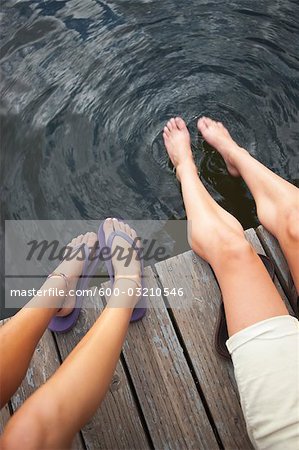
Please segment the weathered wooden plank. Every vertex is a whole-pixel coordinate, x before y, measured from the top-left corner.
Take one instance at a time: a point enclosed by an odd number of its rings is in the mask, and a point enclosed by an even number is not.
[[[156,268],[160,281],[164,288],[168,287],[183,288],[184,296],[175,300],[176,304],[171,308],[173,317],[179,330],[187,352],[192,362],[196,376],[209,407],[223,445],[227,449],[251,449],[252,447],[248,437],[239,401],[239,397],[234,377],[232,364],[219,356],[214,349],[214,334],[221,296],[218,285],[208,264],[192,252],[192,250],[157,264]],[[173,302],[168,297],[170,308]],[[179,299],[180,306],[177,305]]]
[[[266,254],[264,249],[255,231],[256,230],[251,229],[250,230],[246,230],[245,233],[247,239],[251,244],[253,246],[257,253],[262,254]],[[289,312],[292,313],[292,309],[287,298],[283,289],[279,281],[277,276],[275,274],[274,283],[277,289]],[[267,255],[272,259],[273,259],[271,255]]]
[[[109,390],[101,406],[90,422],[81,430],[87,449],[101,449],[105,450],[110,449],[150,449],[145,430],[144,431],[134,399],[123,367],[121,361],[119,361]],[[74,328],[68,333],[63,335],[56,335],[57,344],[63,361],[92,326],[98,317],[103,305],[101,298],[97,295],[96,297],[85,300],[86,306],[81,312],[78,322]]]
[[[157,295],[148,299],[150,307],[142,321],[130,325],[123,349],[123,353],[135,387],[136,391],[151,438],[156,449],[178,450],[199,449],[217,449],[218,445],[201,399],[199,395],[183,352],[161,296]],[[153,288],[155,295],[158,284],[151,268],[146,268],[145,273],[145,284],[148,289]]]
[[[2,434],[5,426],[11,416],[10,411],[10,406],[9,408],[10,402],[7,404],[1,409],[0,414],[0,434]],[[0,320],[0,327],[4,325],[5,322],[10,319]]]
[[[0,436],[3,432],[4,428],[6,424],[10,418],[11,417],[9,409],[9,405],[7,404],[1,409],[0,414]]]
[[[274,263],[277,276],[284,290],[288,296],[290,295],[288,282],[289,278],[289,273],[290,273],[287,262],[276,238],[267,231],[262,225],[257,228],[257,235],[262,244],[263,248],[264,248],[267,255],[272,259]]]

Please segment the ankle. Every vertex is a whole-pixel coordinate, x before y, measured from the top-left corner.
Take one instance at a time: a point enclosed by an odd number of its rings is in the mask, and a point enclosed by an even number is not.
[[[234,166],[237,166],[239,161],[239,158],[242,157],[246,156],[250,156],[249,152],[245,149],[242,147],[240,147],[237,143],[233,143],[235,144],[231,146],[227,155],[227,159],[230,164]]]
[[[127,278],[120,278],[116,279],[114,284],[112,294],[107,304],[107,307],[112,308],[129,308],[133,309],[136,305],[140,297],[142,288],[141,281],[139,285],[139,280],[135,281],[135,278],[131,279]]]
[[[193,158],[188,158],[190,159],[186,159],[176,166],[176,174],[179,181],[181,180],[183,176],[190,176],[190,174],[196,174],[197,177],[197,169],[195,164]]]

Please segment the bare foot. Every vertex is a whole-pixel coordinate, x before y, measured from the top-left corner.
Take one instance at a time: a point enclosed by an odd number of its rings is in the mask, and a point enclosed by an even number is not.
[[[190,135],[183,119],[178,117],[176,118],[171,118],[168,122],[163,131],[163,135],[165,146],[172,163],[176,169],[178,180],[179,178],[179,173],[182,167],[186,165],[190,165],[194,166],[193,156],[192,156]]]
[[[81,243],[83,248],[86,243],[89,248],[93,248],[97,241],[97,236],[94,232],[89,232],[84,235],[80,235],[73,239],[67,246],[67,254],[65,254],[65,259],[57,268],[54,272],[59,272],[65,274],[68,278],[69,281],[68,288],[69,291],[73,291],[73,295],[67,294],[63,303],[63,307],[57,314],[57,316],[64,317],[71,313],[75,305],[76,298],[75,293],[76,288],[78,280],[82,272],[84,262],[83,257],[87,257],[82,250],[79,250]],[[78,250],[71,250],[76,248],[78,246]]]
[[[111,249],[112,253],[112,262],[116,281],[117,283],[117,278],[124,285],[137,287],[140,283],[141,275],[141,265],[137,253],[130,244],[130,243],[120,236],[116,236],[113,240]],[[140,247],[140,242],[135,231],[129,225],[115,219],[106,219],[104,226],[104,231],[107,243],[109,235],[113,232],[120,231],[126,234],[134,241],[136,246]]]
[[[198,120],[198,128],[200,132],[206,141],[216,149],[222,156],[225,161],[227,168],[229,172],[232,176],[240,176],[239,171],[233,163],[233,156],[236,151],[246,151],[237,145],[237,144],[231,137],[228,131],[221,122],[217,122],[207,117],[203,117]]]

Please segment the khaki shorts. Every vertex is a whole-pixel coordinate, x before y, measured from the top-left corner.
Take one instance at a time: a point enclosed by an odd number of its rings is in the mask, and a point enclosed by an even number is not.
[[[259,449],[284,450],[292,450],[299,449],[299,321],[295,318],[287,315],[272,318],[255,324],[237,333],[228,339],[226,344],[233,360],[235,375],[240,395],[240,398],[249,436],[255,448]]]

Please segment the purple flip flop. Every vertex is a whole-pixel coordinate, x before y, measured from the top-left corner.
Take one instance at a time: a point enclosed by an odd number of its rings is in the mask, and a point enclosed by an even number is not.
[[[111,255],[111,249],[113,240],[116,236],[120,236],[130,244],[136,251],[140,251],[136,246],[131,238],[125,233],[121,231],[112,232],[109,236],[106,243],[106,237],[104,231],[104,221],[99,228],[98,234],[98,238],[101,250],[104,248],[108,248]],[[143,318],[146,312],[146,300],[143,294],[144,290],[144,267],[143,260],[141,257],[140,261],[141,267],[141,284],[142,294],[132,314],[130,322],[135,322]],[[105,262],[106,266],[110,279],[112,288],[114,283],[114,269],[112,263],[111,258],[105,256]]]
[[[50,322],[48,328],[52,331],[59,333],[63,333],[68,331],[73,328],[77,321],[82,307],[84,297],[81,292],[81,295],[77,295],[75,305],[73,311],[68,315],[64,317],[55,316]],[[76,290],[82,291],[87,287],[90,277],[92,277],[96,269],[99,259],[99,249],[96,250],[92,261],[89,260],[89,257],[92,250],[85,243],[84,248],[85,259],[82,273],[77,283]],[[74,247],[73,251],[83,246],[79,244],[78,246]]]

